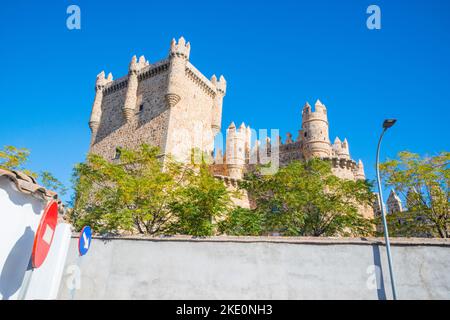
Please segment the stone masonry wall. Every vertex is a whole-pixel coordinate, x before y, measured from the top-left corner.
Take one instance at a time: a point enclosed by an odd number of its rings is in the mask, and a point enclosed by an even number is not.
[[[125,99],[126,91],[126,87],[104,95],[102,106],[102,114],[99,127],[98,132],[90,151],[103,156],[108,159],[114,158],[117,147],[133,148],[143,143],[160,147],[163,153],[166,143],[168,123],[170,112],[164,101],[164,97],[167,80],[167,71],[163,71],[140,81],[138,86],[136,111],[134,117],[126,123],[122,110]],[[139,110],[142,104],[142,111]]]

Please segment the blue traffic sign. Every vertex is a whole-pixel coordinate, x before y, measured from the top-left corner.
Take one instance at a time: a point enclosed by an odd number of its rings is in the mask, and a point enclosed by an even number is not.
[[[85,255],[88,251],[89,250],[92,238],[92,231],[90,227],[88,226],[84,226],[81,231],[79,238],[78,245],[79,255],[81,256]]]

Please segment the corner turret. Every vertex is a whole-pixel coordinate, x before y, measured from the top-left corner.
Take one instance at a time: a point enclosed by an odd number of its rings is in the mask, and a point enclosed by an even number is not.
[[[218,81],[215,75],[211,76],[211,82],[216,90],[214,99],[213,103],[212,112],[211,126],[214,136],[219,132],[221,128],[222,112],[223,99],[226,94],[226,86],[227,84],[225,78],[221,75]]]
[[[89,124],[91,131],[91,137],[92,135],[91,144],[93,142],[97,132],[100,122],[102,111],[102,107],[101,107],[103,99],[103,90],[107,84],[113,81],[113,77],[111,73],[108,74],[107,78],[105,78],[105,72],[103,71],[96,76],[95,92],[95,96],[92,108]]]
[[[182,97],[183,85],[185,78],[185,71],[186,65],[189,60],[190,52],[190,43],[185,41],[184,37],[180,37],[177,44],[174,38],[172,41],[169,52],[169,58],[170,62],[168,78],[168,85],[167,92],[165,96],[166,103],[169,108],[173,107],[180,101]]]

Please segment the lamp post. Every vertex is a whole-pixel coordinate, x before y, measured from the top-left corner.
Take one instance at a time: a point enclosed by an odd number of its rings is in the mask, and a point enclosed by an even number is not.
[[[392,259],[391,255],[388,228],[386,220],[386,215],[385,211],[383,198],[382,193],[381,182],[379,168],[379,154],[381,142],[384,135],[386,131],[396,123],[396,119],[388,119],[383,122],[383,130],[378,142],[376,157],[376,171],[378,188],[379,194],[379,198],[383,225],[385,242],[389,268],[391,284],[393,297],[394,300],[397,300],[396,288],[392,264]]]

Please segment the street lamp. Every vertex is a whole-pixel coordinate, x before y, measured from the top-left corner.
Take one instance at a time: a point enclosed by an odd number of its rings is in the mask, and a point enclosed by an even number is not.
[[[385,242],[389,268],[391,284],[393,297],[394,300],[397,300],[396,288],[392,264],[392,260],[390,248],[390,244],[387,224],[383,198],[382,193],[381,182],[379,168],[379,154],[381,142],[385,132],[390,128],[396,123],[396,119],[386,119],[383,123],[383,130],[378,142],[376,157],[376,168],[377,180],[379,195],[380,206],[381,210],[383,225]]]

